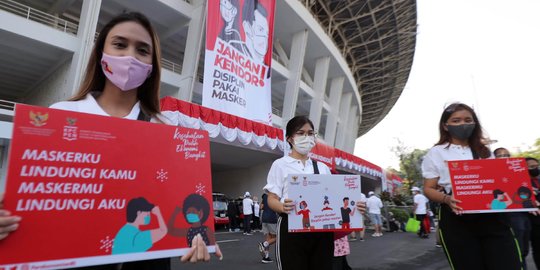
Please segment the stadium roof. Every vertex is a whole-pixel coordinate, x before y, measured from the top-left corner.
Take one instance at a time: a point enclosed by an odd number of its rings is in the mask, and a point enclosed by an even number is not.
[[[300,0],[311,12],[328,34],[332,38],[346,60],[356,80],[362,101],[362,116],[358,132],[358,136],[365,134],[384,118],[399,98],[406,84],[412,65],[415,48],[417,24],[416,0]]]

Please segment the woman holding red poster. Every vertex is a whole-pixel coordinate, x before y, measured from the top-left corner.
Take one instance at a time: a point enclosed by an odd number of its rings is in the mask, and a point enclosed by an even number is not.
[[[277,264],[279,269],[332,269],[332,262],[334,255],[334,234],[330,232],[289,233],[288,228],[288,215],[296,209],[297,202],[302,210],[295,212],[308,214],[307,205],[304,201],[296,202],[289,198],[289,188],[286,179],[288,174],[331,174],[330,169],[323,163],[314,161],[307,156],[315,145],[316,135],[312,121],[307,116],[297,116],[288,121],[286,128],[286,139],[292,149],[290,154],[274,161],[268,174],[267,181],[264,191],[268,193],[268,204],[270,208],[279,214],[276,247]],[[365,212],[365,203],[356,204],[358,211]],[[303,220],[303,226],[309,226],[309,221]],[[339,235],[335,238],[340,238],[346,235]]]
[[[483,141],[482,127],[477,116],[472,108],[462,103],[453,103],[444,109],[439,123],[440,139],[427,153],[422,163],[422,174],[425,179],[424,190],[426,196],[431,200],[441,203],[441,208],[439,214],[439,232],[446,255],[452,269],[487,269],[492,270],[523,269],[520,255],[520,251],[510,226],[508,215],[500,213],[461,214],[460,201],[454,198],[447,162],[453,160],[466,160],[491,158],[490,151]],[[444,189],[443,194],[436,189],[441,185]]]
[[[53,104],[51,108],[136,120],[164,123],[169,122],[160,114],[159,97],[161,66],[161,53],[159,40],[157,34],[147,17],[140,13],[132,12],[122,14],[115,17],[104,26],[96,40],[87,65],[85,77],[77,93],[70,100]],[[170,258],[124,263],[121,269],[170,269]],[[7,236],[9,232],[17,228],[20,218],[12,216],[0,206],[0,239]],[[210,259],[206,245],[203,241],[196,241],[197,245],[193,247],[186,255],[182,257],[182,261],[189,261],[193,262]],[[84,267],[88,269],[119,269],[118,264]],[[221,256],[219,249],[216,244],[216,255]]]

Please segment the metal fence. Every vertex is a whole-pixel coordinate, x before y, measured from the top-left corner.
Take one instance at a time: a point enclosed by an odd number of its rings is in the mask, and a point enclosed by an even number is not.
[[[25,18],[28,20],[34,21],[54,28],[64,32],[76,35],[78,30],[78,24],[66,20],[33,8],[27,6],[11,0],[0,0],[0,9],[4,10],[17,15]]]
[[[0,99],[0,109],[6,110],[13,111],[16,103],[12,101],[4,100]]]

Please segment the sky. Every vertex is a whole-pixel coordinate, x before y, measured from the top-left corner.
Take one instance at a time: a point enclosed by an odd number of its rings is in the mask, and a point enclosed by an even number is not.
[[[457,101],[470,105],[474,108],[487,135],[496,142],[490,148],[504,147],[513,152],[528,150],[540,136],[540,17],[537,13],[540,9],[540,1],[534,0],[417,0],[417,33],[416,48],[411,72],[406,85],[399,99],[386,117],[370,131],[356,140],[354,154],[384,168],[392,167],[399,170],[399,160],[391,150],[400,141],[411,151],[415,149],[428,149],[439,139],[438,122],[445,106]]]

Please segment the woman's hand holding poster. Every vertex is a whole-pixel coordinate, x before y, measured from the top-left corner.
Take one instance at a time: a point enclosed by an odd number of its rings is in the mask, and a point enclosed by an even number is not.
[[[19,229],[0,242],[0,268],[13,269],[59,269],[118,262],[177,256],[183,255],[188,251],[194,236],[200,234],[207,245],[214,245],[211,181],[208,134],[204,131],[183,128],[159,124],[22,105],[17,105],[10,151],[4,208],[22,217]]]
[[[509,158],[507,159],[490,159],[458,161],[448,161],[448,166],[451,178],[453,189],[453,196],[458,200],[462,201],[459,206],[463,208],[463,213],[517,212],[529,211],[533,211],[537,210],[532,191],[531,181],[527,171],[527,166],[525,160],[521,158]]]

